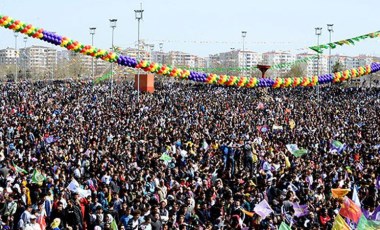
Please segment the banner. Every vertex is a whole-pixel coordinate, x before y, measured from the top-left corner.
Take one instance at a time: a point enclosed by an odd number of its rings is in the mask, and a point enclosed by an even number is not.
[[[172,159],[168,154],[164,153],[163,153],[159,159],[164,161],[166,163],[171,161]]]
[[[351,230],[351,229],[344,219],[343,219],[341,215],[338,214],[335,218],[333,225],[332,230]]]
[[[331,146],[330,151],[333,152],[338,152],[336,153],[341,154],[344,149],[345,149],[346,145],[343,143],[339,141],[335,140],[331,143]]]
[[[300,157],[308,153],[309,152],[305,149],[299,149],[297,144],[287,144],[286,147],[289,152],[296,157]]]
[[[46,178],[45,176],[41,174],[38,170],[34,169],[33,174],[31,179],[32,183],[34,183],[38,184],[43,182]]]
[[[291,227],[288,225],[283,221],[279,227],[279,230],[291,230]]]
[[[362,214],[361,209],[350,199],[346,197],[345,197],[342,204],[341,203],[341,208],[339,212],[339,214],[347,218],[348,218],[356,223],[358,223],[359,220]]]
[[[270,206],[266,200],[265,199],[260,202],[260,203],[255,206],[254,211],[257,214],[263,219],[265,219],[269,214],[273,212],[272,208]]]
[[[250,217],[253,217],[255,213],[254,212],[250,212],[244,209],[245,208],[240,208],[242,212],[246,215]]]
[[[26,174],[29,173],[25,170],[16,165],[14,162],[12,162],[14,169],[15,172],[18,173]]]
[[[352,190],[349,189],[345,189],[337,188],[335,189],[331,189],[332,194],[333,198],[342,198],[346,195]]]
[[[349,45],[354,45],[356,41],[357,42],[370,38],[375,38],[380,37],[380,31],[376,31],[376,32],[366,34],[348,39],[338,41],[330,43],[322,44],[323,45],[313,46],[309,47],[309,48],[318,53],[323,53],[324,50],[329,49],[334,49],[338,46]]]
[[[91,196],[91,190],[86,190],[81,188],[78,182],[74,179],[72,179],[72,180],[68,186],[67,189],[71,191],[71,192],[78,193],[80,197],[85,198],[89,196]]]
[[[362,215],[358,223],[357,229],[370,230],[379,230],[380,228],[380,221],[373,221],[367,220],[367,218],[363,215]]]
[[[103,81],[108,79],[112,76],[112,72],[109,72],[103,75],[103,76],[98,78],[93,81],[95,85],[96,84],[97,84]]]
[[[307,216],[309,214],[308,205],[304,204],[306,205],[300,205],[297,203],[292,203],[293,205],[294,212],[294,216],[298,217]]]

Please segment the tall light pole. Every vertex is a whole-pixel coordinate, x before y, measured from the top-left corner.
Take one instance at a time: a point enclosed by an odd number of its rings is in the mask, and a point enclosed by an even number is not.
[[[153,62],[153,56],[154,46],[155,48],[154,44],[151,44],[150,47],[150,51],[151,55],[150,53],[151,57],[151,62]]]
[[[142,3],[140,3],[140,10],[135,10],[135,19],[139,20],[138,21],[138,47],[137,60],[139,63],[140,59],[140,21],[143,17],[143,12],[144,10],[142,8]],[[137,80],[137,84],[138,98],[138,102],[139,104],[140,88],[140,69],[138,69]]]
[[[112,28],[112,48],[111,48],[113,51],[114,47],[114,30],[116,27],[116,25],[117,19],[109,19],[110,23],[110,27]],[[113,62],[111,62],[111,101],[113,97]]]
[[[334,33],[333,28],[333,24],[327,24],[327,28],[329,32],[329,43],[331,43],[331,37],[333,31]],[[329,47],[329,60],[328,58],[329,64],[329,73],[331,73],[331,47]]]
[[[17,41],[18,35],[15,31],[14,35],[15,39],[15,83],[17,83],[18,73],[18,60],[17,55],[18,57],[17,45]]]
[[[245,74],[245,39],[247,32],[248,31],[242,31],[243,45],[243,77]]]
[[[92,36],[92,40],[91,44],[93,48],[94,45],[94,37],[96,28],[95,27],[91,27],[89,28],[90,30],[90,35]],[[94,57],[92,57],[91,67],[92,79],[93,81],[94,79]],[[94,87],[91,88],[94,90]]]
[[[23,60],[24,58],[24,64],[23,62],[24,66],[24,78],[26,81],[26,77],[27,63],[27,56],[26,52],[27,44],[28,37],[25,36],[23,39],[24,43],[24,56]]]
[[[317,36],[317,46],[319,46],[319,39],[322,32],[322,28],[320,27],[316,27],[315,29],[315,33]],[[319,76],[319,68],[320,56],[318,52],[317,67],[317,76]],[[317,85],[317,99],[319,103],[320,99],[319,85]]]
[[[54,50],[54,45],[52,45],[51,48],[51,53],[52,51],[51,57],[52,55],[51,60],[51,69],[52,67],[51,74],[51,80],[53,84],[54,81],[54,74],[55,66],[56,58],[56,53],[54,52],[55,48]],[[48,57],[49,55],[49,48],[48,50]],[[51,32],[54,34],[55,34],[55,32]],[[53,55],[54,53],[55,55]]]

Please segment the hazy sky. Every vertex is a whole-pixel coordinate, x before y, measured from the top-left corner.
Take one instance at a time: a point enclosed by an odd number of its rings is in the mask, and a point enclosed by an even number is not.
[[[324,27],[320,40],[322,44],[328,42],[328,33],[326,24],[330,23],[334,24],[333,41],[344,39],[380,30],[380,20],[379,16],[380,0],[374,0],[277,0],[236,0],[232,1],[218,0],[85,0],[68,0],[64,1],[50,0],[0,0],[0,14],[7,15],[20,20],[79,41],[85,44],[90,44],[89,27],[97,27],[95,38],[95,46],[101,48],[111,48],[111,30],[108,19],[113,18],[119,19],[115,31],[115,45],[123,47],[131,47],[137,39],[137,23],[135,19],[134,10],[139,9],[141,1],[144,11],[144,18],[141,24],[141,38],[153,43],[157,51],[159,41],[164,40],[164,51],[177,50],[196,54],[201,56],[230,50],[231,48],[242,49],[241,31],[246,29],[247,35],[245,45],[246,49],[261,52],[276,50],[290,50],[295,53],[299,53],[298,49],[317,44],[314,27]],[[367,54],[380,56],[380,38],[362,41],[354,46],[334,49],[333,53],[352,55]],[[14,37],[12,31],[0,28],[0,48],[14,47]],[[32,39],[28,39],[28,45],[45,43]],[[25,46],[20,35],[18,41],[19,46]]]

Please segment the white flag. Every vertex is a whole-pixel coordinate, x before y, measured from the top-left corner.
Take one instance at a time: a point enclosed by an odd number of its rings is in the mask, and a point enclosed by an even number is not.
[[[361,207],[361,205],[357,192],[357,188],[355,184],[354,186],[352,199],[357,206],[360,207]]]
[[[80,197],[85,198],[89,196],[91,196],[91,190],[87,190],[80,188],[80,186],[78,182],[74,179],[72,179],[72,180],[68,186],[67,188],[71,191],[75,193],[78,193]]]

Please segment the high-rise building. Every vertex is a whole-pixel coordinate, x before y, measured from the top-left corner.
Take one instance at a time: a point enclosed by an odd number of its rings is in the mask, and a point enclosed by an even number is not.
[[[295,61],[297,56],[288,52],[282,52],[272,51],[270,52],[263,53],[263,64],[273,66],[286,63],[291,63]],[[284,74],[290,70],[292,66],[285,66],[282,68],[273,68],[270,73],[277,77],[278,77],[278,75]]]
[[[319,55],[319,60],[317,55],[313,53],[302,53],[296,55],[296,58],[299,63],[305,63],[306,72],[306,76],[315,76],[324,74],[328,73],[328,56],[324,55]],[[300,61],[302,60],[306,61],[304,62]]]
[[[372,63],[374,59],[373,57],[365,55],[361,55],[353,57],[349,56],[339,55],[332,55],[330,59],[331,61],[331,66],[333,66],[338,62],[341,64],[343,69],[344,69],[359,68],[357,67],[368,65]]]
[[[204,58],[194,55],[178,51],[170,51],[170,52],[166,54],[164,58],[167,64],[170,65],[182,68],[186,67],[187,68],[202,68],[206,67],[206,61]]]
[[[262,54],[255,52],[247,50],[244,51],[240,50],[236,50],[232,49],[231,51],[219,53],[213,55],[209,55],[209,67],[214,68],[220,69],[220,72],[224,72],[226,74],[243,74],[243,68],[245,67],[244,73],[249,74],[256,65],[262,63],[263,59]]]
[[[14,48],[8,48],[4,49],[1,49],[0,52],[0,65],[14,65],[16,62],[16,53]]]
[[[57,50],[53,48],[41,46],[32,46],[25,48],[21,48],[19,52],[20,52],[21,65],[25,68],[29,70],[44,71],[52,71],[55,67],[56,69],[57,61]]]

